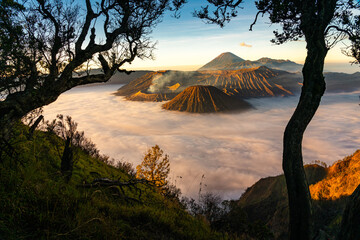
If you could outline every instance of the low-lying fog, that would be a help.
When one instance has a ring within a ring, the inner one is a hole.
[[[253,99],[249,101],[256,109],[244,113],[230,114],[192,114],[168,111],[161,109],[162,103],[136,102],[127,101],[111,94],[121,85],[105,85],[75,88],[60,96],[58,100],[44,109],[45,118],[50,121],[58,114],[71,115],[75,121],[79,123],[78,129],[84,131],[86,136],[94,142],[103,154],[109,155],[117,160],[131,162],[135,166],[140,163],[146,150],[157,144],[170,156],[171,168],[170,176],[173,183],[180,187],[184,195],[196,197],[199,190],[199,184],[204,173],[205,177],[202,183],[206,184],[206,190],[220,194],[225,198],[238,198],[244,190],[261,178],[282,173],[281,164],[283,131],[296,105],[298,97]],[[360,138],[360,110],[358,92],[324,96],[321,106],[306,133],[303,144],[304,162],[310,163],[317,159],[330,164],[352,153],[359,148]]]

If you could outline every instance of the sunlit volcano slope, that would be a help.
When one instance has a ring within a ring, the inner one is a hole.
[[[188,87],[196,85],[204,85],[215,86],[227,94],[243,98],[262,97],[284,96],[293,95],[292,88],[299,88],[298,82],[290,77],[288,78],[291,74],[283,71],[278,71],[262,66],[260,67],[236,70],[224,70],[202,71],[185,72],[177,71],[161,71],[149,73],[135,80],[119,89],[116,95],[126,96],[128,99],[137,100],[131,96],[140,92],[144,94],[163,94],[167,95],[166,99],[170,99]],[[289,87],[283,87],[284,79],[288,79],[287,84]]]
[[[183,111],[195,113],[200,113],[215,112],[235,110],[246,110],[251,108],[251,105],[241,99],[236,98],[228,95],[223,92],[215,87],[211,86],[202,86],[198,85],[196,86],[192,86],[187,88],[175,97],[174,99],[163,105],[163,109],[172,110]]]

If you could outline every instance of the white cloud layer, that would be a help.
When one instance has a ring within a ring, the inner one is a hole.
[[[163,110],[160,103],[136,102],[125,101],[122,97],[117,97],[110,94],[121,86],[117,85],[105,86],[85,87],[73,89],[60,96],[58,100],[44,109],[45,118],[49,120],[55,118],[57,114],[71,115],[75,121],[79,123],[79,129],[96,144],[103,154],[107,154],[119,160],[132,162],[135,166],[140,163],[146,150],[157,143],[164,151],[170,155],[171,169],[170,176],[185,195],[196,196],[202,175],[205,175],[204,183],[207,191],[212,191],[221,194],[226,198],[238,198],[244,190],[261,178],[281,173],[282,139],[283,130],[297,103],[297,97],[254,99],[250,101],[257,109],[243,113],[231,114],[190,114]],[[360,126],[358,98],[358,93],[337,95],[325,95],[321,106],[306,132],[303,145],[304,153],[304,161],[308,163],[316,160],[320,160],[330,164],[352,153],[359,147]]]

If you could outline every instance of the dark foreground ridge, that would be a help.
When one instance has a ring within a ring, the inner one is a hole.
[[[184,111],[194,113],[205,113],[225,111],[237,110],[241,111],[250,109],[251,105],[244,101],[244,100],[233,97],[226,94],[217,88],[212,86],[206,86],[199,85],[193,86],[187,88],[175,97],[174,99],[163,105],[163,109],[170,110]]]
[[[349,197],[360,183],[360,149],[354,153],[354,154],[334,163],[332,166],[328,167],[324,165],[321,166],[317,164],[305,165],[305,171],[309,185],[313,206],[314,215],[316,225],[314,229],[321,229],[331,236],[336,236],[340,228],[341,217],[345,208],[346,202]],[[288,205],[288,199],[285,178],[283,174],[278,176],[265,178],[261,179],[252,186],[248,188],[237,202],[237,203],[245,212],[250,222],[261,222],[271,229],[276,239],[283,240],[288,239],[289,210]]]

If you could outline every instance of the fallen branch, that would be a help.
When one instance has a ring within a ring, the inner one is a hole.
[[[150,183],[150,182],[144,179],[128,180],[130,181],[125,182],[121,182],[116,180],[112,180],[107,178],[98,178],[92,181],[94,182],[91,183],[86,183],[78,185],[76,186],[86,188],[103,187],[120,186],[118,187],[129,186],[135,186],[136,184],[143,183]]]
[[[71,234],[71,233],[76,231],[82,227],[90,223],[90,222],[97,221],[103,222],[104,220],[100,218],[93,218],[89,220],[73,229],[68,232],[55,235],[57,236],[55,237],[64,236]]]
[[[81,184],[76,186],[86,188],[95,188],[104,187],[106,188],[115,190],[116,188],[117,194],[115,195],[121,196],[123,195],[125,200],[131,200],[139,202],[137,199],[126,196],[126,194],[123,188],[123,187],[127,187],[131,190],[135,189],[135,191],[139,193],[138,198],[139,200],[141,197],[142,193],[141,189],[136,186],[139,184],[144,184],[153,185],[153,183],[152,182],[145,179],[132,179],[126,182],[121,182],[117,180],[113,180],[106,178],[97,178],[91,183],[87,183]]]

